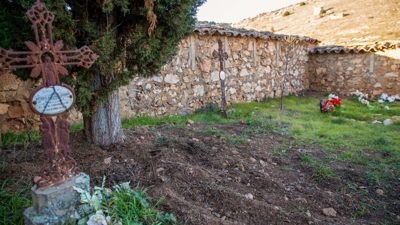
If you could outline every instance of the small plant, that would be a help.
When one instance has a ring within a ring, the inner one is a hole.
[[[75,187],[74,188],[77,192],[81,194],[81,202],[89,205],[94,212],[79,220],[78,224],[84,224],[93,225],[98,224],[99,220],[103,225],[109,225],[113,224],[117,225],[128,224],[148,224],[159,225],[176,224],[176,218],[171,214],[164,214],[155,210],[155,207],[161,203],[166,197],[162,197],[152,208],[148,202],[149,198],[146,195],[146,189],[142,190],[132,190],[128,182],[113,186],[114,191],[108,188],[104,188],[105,180],[105,176],[103,179],[102,187],[94,187],[95,191],[92,195],[88,192],[82,189]]]
[[[337,175],[333,173],[332,168],[328,166],[324,165],[316,164],[313,170],[313,175],[312,175],[314,179],[321,182],[325,180],[329,179],[333,177],[337,177]]]
[[[316,162],[316,161],[311,155],[307,154],[302,154],[300,157],[300,161],[301,159],[302,163],[309,164],[315,164]]]
[[[289,16],[290,14],[290,12],[288,11],[286,11],[283,13],[283,17]]]
[[[321,8],[320,15],[322,15],[326,13],[326,10],[322,9]]]
[[[380,145],[387,146],[391,144],[389,140],[384,136],[382,136],[378,138],[372,143],[375,145]]]
[[[303,6],[307,4],[304,2],[300,2],[300,6]]]
[[[30,193],[27,189],[23,188],[19,191],[6,191],[5,188],[10,184],[9,180],[5,180],[2,185],[1,183],[0,190],[0,224],[23,224],[24,218],[22,212],[28,207],[32,205],[32,201],[29,199]]]
[[[159,139],[160,140],[155,143],[156,146],[161,145],[167,144],[170,140],[171,142],[171,139],[170,138],[166,139],[163,139],[155,129],[151,128],[155,133],[156,131],[157,136]]]
[[[270,28],[271,33],[272,32],[275,32],[275,30],[273,26]]]

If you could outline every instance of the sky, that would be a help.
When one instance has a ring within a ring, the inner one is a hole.
[[[236,23],[244,19],[254,17],[259,14],[279,9],[292,4],[301,2],[301,0],[207,0],[207,2],[203,4],[203,6],[199,7],[197,17],[199,21],[213,21],[219,23]]]

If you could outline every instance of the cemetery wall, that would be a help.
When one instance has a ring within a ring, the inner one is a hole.
[[[376,52],[364,51],[346,53],[341,51],[329,53],[325,52],[321,53],[310,54],[309,72],[310,76],[310,88],[317,90],[321,90],[340,95],[347,95],[351,92],[358,90],[364,93],[368,93],[370,97],[379,97],[382,93],[386,93],[390,96],[400,94],[400,81],[399,77],[400,59],[400,48],[382,49]]]
[[[219,60],[213,58],[212,52],[218,49],[218,37],[223,41],[224,49],[230,57],[224,62],[225,71],[227,75],[225,85],[226,98],[228,105],[237,102],[261,101],[266,97],[280,96],[285,65],[282,59],[282,46],[284,42],[270,39],[264,40],[260,38],[240,37],[231,37],[205,34],[201,35],[197,34],[181,42],[179,52],[175,59],[163,67],[161,73],[151,78],[136,78],[127,86],[120,88],[120,108],[121,116],[126,118],[145,115],[187,114],[209,103],[221,103],[221,89],[219,75]],[[285,95],[309,88],[307,69],[309,43],[305,42],[300,42],[294,56],[296,60],[295,66],[289,66],[289,75],[286,81],[286,90]]]

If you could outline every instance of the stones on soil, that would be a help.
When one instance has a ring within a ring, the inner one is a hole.
[[[383,124],[381,123],[383,122],[376,120],[371,123],[375,124]]]
[[[380,189],[377,189],[376,192],[378,195],[383,196],[384,195],[384,191]]]
[[[186,124],[189,125],[193,125],[194,123],[194,121],[190,120],[188,120]]]
[[[146,139],[142,136],[140,136],[140,139],[142,140]]]
[[[297,150],[302,154],[307,154],[308,152],[308,150],[302,149]]]
[[[383,121],[383,123],[385,126],[393,124],[393,121],[391,119],[387,119]]]
[[[260,160],[260,164],[263,166],[266,166],[268,164],[262,160]]]
[[[337,216],[337,212],[332,208],[324,208],[322,211],[325,216],[331,217],[335,217]]]
[[[396,120],[400,120],[400,116],[393,116],[392,118]]]
[[[112,157],[108,157],[110,158],[105,158],[104,160],[104,164],[108,165],[112,163],[111,162]]]
[[[251,161],[249,162],[253,164],[257,163],[257,160],[251,157],[249,160]]]
[[[250,200],[253,200],[253,195],[249,193],[245,195],[244,196],[244,197]]]
[[[156,168],[156,173],[159,173],[165,170],[164,168],[158,168],[157,170]]]

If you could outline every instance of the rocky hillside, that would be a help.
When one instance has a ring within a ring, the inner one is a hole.
[[[271,31],[281,34],[292,34],[312,37],[322,41],[321,45],[346,44],[350,44],[383,41],[396,41],[400,40],[400,0],[311,0],[303,2],[307,3],[301,7],[299,3],[278,10],[261,14],[253,18],[245,19],[233,25],[238,28],[240,27],[262,31]],[[322,14],[314,15],[315,7],[323,6]],[[282,15],[287,11],[291,14],[287,16]]]

